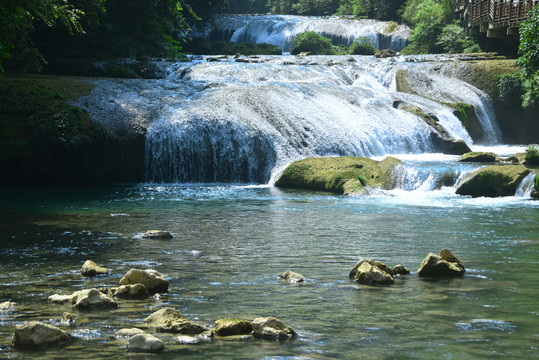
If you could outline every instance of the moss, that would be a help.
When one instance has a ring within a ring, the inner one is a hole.
[[[395,32],[398,26],[398,23],[394,21],[390,21],[385,29],[385,33],[387,34],[391,34]]]
[[[483,196],[487,197],[508,196],[513,196],[519,184],[531,171],[525,167],[520,165],[493,165],[479,170],[469,175],[459,187],[456,192],[461,195],[469,195],[473,197],[478,197]]]
[[[533,145],[531,145],[526,149],[525,156],[525,160],[527,165],[539,165],[539,148]]]
[[[491,152],[470,152],[460,156],[462,157],[458,160],[461,162],[494,162],[499,161],[499,159],[497,155]]]
[[[392,158],[387,158],[380,162],[362,157],[328,157],[324,158],[312,158],[301,160],[290,165],[284,172],[275,185],[279,187],[326,191],[339,194],[347,194],[361,191],[365,186],[387,188],[390,178],[390,173],[394,166],[401,163],[398,159]]]
[[[206,39],[198,38],[194,38],[183,47],[183,52],[201,55],[234,55],[238,53],[249,56],[250,55],[282,55],[282,50],[277,46],[265,43],[253,44],[255,43],[240,43],[225,41],[213,41]]]
[[[516,65],[516,60],[502,59],[487,59],[485,60],[476,60],[467,62],[471,71],[469,74],[465,74],[463,80],[473,85],[488,94],[493,98],[499,98],[498,81],[498,77],[505,74],[510,74],[518,72],[521,69]]]

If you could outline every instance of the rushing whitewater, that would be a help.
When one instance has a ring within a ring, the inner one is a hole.
[[[439,133],[421,118],[401,108],[401,104],[418,107],[435,116],[450,136],[473,145],[473,141],[450,108],[426,97],[396,92],[394,74],[399,69],[422,69],[426,79],[434,78],[444,83],[444,88],[463,93],[473,93],[478,102],[489,100],[480,91],[461,81],[440,74],[430,62],[418,63],[409,58],[383,60],[359,56],[328,57],[320,56],[298,58],[296,56],[243,58],[241,63],[231,58],[222,57],[210,62],[203,58],[187,63],[160,63],[167,77],[159,80],[132,80],[112,79],[94,80],[96,87],[90,96],[80,100],[79,105],[87,109],[93,118],[119,134],[132,130],[146,133],[146,156],[147,180],[154,182],[205,182],[270,183],[290,162],[307,157],[352,155],[370,157],[394,154],[442,152],[442,144]],[[494,118],[487,118],[490,124],[483,129],[494,139]]]
[[[237,42],[268,43],[278,46],[285,51],[291,51],[295,35],[307,31],[313,31],[331,39],[333,44],[349,46],[356,38],[365,37],[370,39],[372,44],[380,49],[391,49],[399,52],[406,44],[410,36],[410,29],[404,25],[400,25],[395,28],[389,22],[367,19],[358,20],[335,17],[309,17],[286,15],[223,15],[217,17],[214,23],[203,30],[193,33],[193,37],[205,37],[214,40],[223,40]]]

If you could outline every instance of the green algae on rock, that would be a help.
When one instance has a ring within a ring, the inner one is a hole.
[[[459,160],[461,162],[495,162],[499,161],[499,159],[497,155],[491,152],[469,152],[464,154],[463,154]]]
[[[395,166],[403,163],[399,160],[392,157],[388,157],[381,161],[377,161],[367,158],[346,156],[348,157],[337,157],[309,158],[295,162],[288,166],[274,186],[284,188],[290,188],[322,191],[326,191],[339,194],[348,194],[360,192],[367,186],[389,189],[391,181],[391,173]]]
[[[456,193],[460,195],[469,195],[473,197],[489,197],[510,196],[514,195],[518,186],[521,182],[531,171],[525,167],[520,165],[493,165],[478,170],[467,176],[457,188]]]

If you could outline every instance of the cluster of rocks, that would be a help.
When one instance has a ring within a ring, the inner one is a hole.
[[[151,314],[144,319],[138,328],[129,328],[121,329],[115,332],[114,337],[128,339],[128,351],[158,353],[165,350],[165,343],[155,335],[147,332],[175,334],[181,334],[176,340],[181,343],[195,343],[205,339],[211,340],[215,336],[251,336],[271,340],[287,340],[296,336],[295,331],[273,316],[257,318],[252,321],[237,319],[225,319],[217,320],[213,329],[186,318],[175,309],[170,307],[166,307]],[[163,275],[152,269],[131,269],[120,279],[118,287],[80,290],[68,295],[55,294],[48,297],[49,303],[67,306],[79,311],[115,309],[119,307],[117,299],[146,299],[153,295],[157,295],[168,292],[169,282]],[[58,327],[45,323],[33,321],[16,326],[13,341],[13,348],[27,350],[40,349],[46,347],[63,345],[70,341],[71,337],[68,332]],[[104,274],[109,274],[110,270],[99,266],[94,262],[88,259],[81,268],[81,274],[88,277]],[[72,326],[76,321],[77,315],[65,311],[62,317],[61,324],[65,326]],[[147,238],[169,239],[169,233],[156,231],[150,231],[143,235]],[[2,302],[0,306],[0,312],[12,312],[16,310],[16,304],[12,302]],[[292,278],[299,274],[292,273]]]
[[[355,280],[358,284],[367,285],[384,285],[393,284],[396,277],[410,274],[410,271],[402,265],[397,265],[392,268],[382,262],[376,261],[366,258],[362,258],[352,269],[349,274],[350,278]],[[459,277],[464,275],[465,269],[459,258],[450,249],[442,249],[439,255],[429,253],[423,261],[416,273],[420,277],[429,278],[452,277]]]

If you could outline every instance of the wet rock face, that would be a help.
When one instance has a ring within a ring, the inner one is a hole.
[[[39,322],[31,322],[16,326],[13,341],[13,346],[18,349],[33,350],[51,346],[58,346],[69,342],[70,336],[67,332],[51,325]]]
[[[460,195],[468,195],[474,197],[489,197],[512,196],[514,195],[518,186],[522,181],[531,171],[525,167],[520,165],[493,165],[478,170],[467,176],[458,186],[456,193]]]
[[[236,319],[222,319],[215,321],[215,333],[219,336],[249,335],[253,331],[253,327],[251,322],[246,320]]]
[[[418,277],[460,277],[464,275],[465,269],[459,258],[449,249],[443,249],[438,256],[432,253],[428,254],[421,264],[417,272]]]
[[[156,271],[151,269],[142,270],[134,269],[130,269],[119,282],[119,286],[126,285],[142,284],[147,287],[148,293],[152,295],[156,293],[164,293],[168,291],[169,281],[161,274]]]
[[[129,343],[128,347],[129,351],[134,352],[139,352],[160,353],[164,351],[165,347],[164,342],[152,335],[148,334],[138,334],[129,338]]]
[[[274,317],[270,316],[270,317],[259,318],[255,319],[252,323],[253,329],[252,336],[260,338],[270,340],[287,340],[292,338],[296,336],[296,332],[290,327],[286,325],[281,321]]]
[[[85,277],[92,277],[98,275],[107,274],[109,270],[103,267],[99,266],[94,262],[91,260],[87,260],[83,265],[81,269],[81,275]]]
[[[144,321],[148,326],[156,329],[159,332],[189,334],[200,334],[208,330],[206,327],[187,319],[176,310],[169,307],[157,311],[149,315]]]

